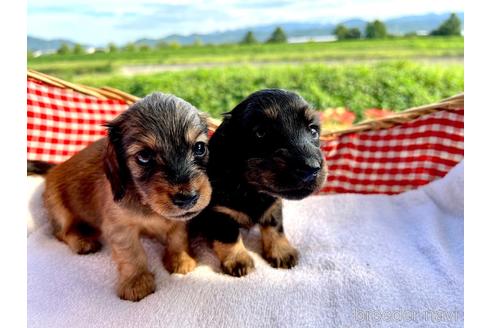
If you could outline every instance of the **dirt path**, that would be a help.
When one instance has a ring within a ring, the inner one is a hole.
[[[378,59],[334,59],[321,61],[317,60],[309,61],[287,61],[265,62],[256,62],[210,63],[171,64],[156,64],[134,65],[124,65],[119,69],[119,73],[126,76],[130,76],[142,74],[149,74],[161,72],[189,70],[201,68],[234,67],[249,65],[255,67],[260,67],[274,65],[288,65],[315,64],[317,63],[330,65],[339,64],[348,64],[373,63],[390,60],[395,60],[393,59],[376,58]],[[465,59],[461,56],[450,56],[448,57],[429,57],[409,58],[409,60],[420,62],[424,64],[463,64]]]

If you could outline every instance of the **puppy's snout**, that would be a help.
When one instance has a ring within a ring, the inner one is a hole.
[[[189,209],[193,207],[197,202],[199,198],[199,193],[195,192],[197,191],[191,191],[193,192],[181,193],[177,193],[172,199],[173,204],[183,209]]]
[[[315,164],[313,165],[305,166],[304,168],[300,170],[299,175],[303,181],[304,182],[311,182],[315,180],[319,173],[321,169],[321,165],[319,164]]]

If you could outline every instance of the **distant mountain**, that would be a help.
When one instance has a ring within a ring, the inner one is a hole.
[[[68,40],[61,39],[47,40],[39,38],[28,36],[27,39],[27,46],[28,50],[34,51],[39,50],[46,51],[51,50],[55,50],[57,49],[64,43],[71,47],[75,45],[75,42]]]
[[[202,34],[181,35],[177,34],[170,35],[163,38],[155,39],[141,39],[136,41],[136,44],[154,46],[160,42],[177,42],[184,45],[189,45],[199,40],[204,43],[209,44],[236,43],[240,41],[248,31],[252,31],[257,39],[262,42],[266,40],[277,26],[281,26],[289,37],[303,37],[326,36],[331,34],[336,25],[330,22],[288,23],[283,23],[264,25],[225,31]],[[431,14],[398,17],[385,20],[388,31],[393,34],[404,34],[409,32],[424,31],[430,32],[431,30],[435,29],[445,20],[449,17],[450,13],[440,14]],[[45,51],[58,49],[63,42],[72,47],[75,43],[68,40],[45,40],[28,36],[27,41],[29,50],[41,50]],[[358,28],[363,31],[368,21],[360,19],[350,19],[340,23],[350,28]],[[464,22],[464,13],[462,12],[457,14],[461,21]]]
[[[198,40],[204,43],[209,44],[238,43],[242,39],[247,32],[251,30],[259,41],[266,41],[273,31],[277,26],[281,26],[289,37],[306,36],[314,36],[331,34],[334,27],[334,25],[330,23],[282,23],[280,24],[275,24],[265,25],[219,32],[215,32],[204,34],[199,34],[181,35],[175,34],[159,39],[141,39],[136,41],[137,44],[146,44],[150,46],[153,46],[159,42],[177,42],[184,45],[191,44]]]
[[[277,26],[281,26],[289,37],[296,37],[325,36],[331,34],[336,25],[329,22],[321,23],[312,22],[314,23],[282,23],[265,25],[239,29],[203,34],[179,35],[175,34],[159,39],[143,39],[135,41],[138,44],[146,44],[152,46],[159,42],[177,42],[184,45],[191,44],[197,40],[199,40],[204,43],[214,44],[229,43],[237,43],[243,38],[247,31],[252,31],[257,39],[262,42],[268,39],[268,38]],[[439,26],[442,22],[448,18],[451,13],[443,14],[431,14],[410,16],[406,16],[384,20],[389,33],[400,35],[410,32],[423,31],[429,32]],[[340,23],[350,28],[358,28],[363,32],[366,25],[367,21],[360,19],[350,19]],[[464,13],[462,12],[457,14],[461,21],[464,22]]]
[[[445,20],[450,17],[450,12],[445,14],[430,14],[415,16],[408,16],[391,19],[386,20],[385,23],[390,33],[397,34],[403,34],[408,32],[419,31],[430,31],[435,29]],[[456,13],[463,25],[464,19],[464,12]]]
[[[349,28],[358,28],[362,31],[364,31],[367,21],[360,19],[353,19],[349,20],[341,22],[341,23]]]

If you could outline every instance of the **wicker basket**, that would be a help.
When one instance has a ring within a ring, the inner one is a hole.
[[[349,128],[335,131],[323,131],[321,138],[327,140],[344,134],[360,132],[370,130],[378,130],[388,128],[398,124],[414,120],[420,116],[432,113],[441,110],[457,110],[464,107],[464,93],[445,99],[440,102],[412,108],[393,114],[393,115],[378,119],[363,121]],[[114,88],[108,87],[96,88],[79,84],[72,83],[28,68],[27,77],[38,80],[50,85],[66,89],[71,89],[80,93],[92,96],[102,100],[111,99],[124,101],[128,104],[132,104],[141,98],[124,92]],[[214,131],[220,124],[220,120],[209,118],[209,127]]]
[[[384,118],[361,122],[347,129],[336,131],[323,131],[321,138],[322,144],[329,166],[340,168],[339,179],[333,179],[333,173],[329,178],[324,192],[349,192],[394,194],[422,185],[442,176],[454,165],[462,159],[464,154],[463,140],[464,136],[464,94],[459,94],[437,103],[411,108]],[[29,69],[26,78],[58,92],[72,92],[100,102],[116,102],[122,109],[140,98],[116,89],[107,87],[97,88],[72,83]],[[29,159],[30,146],[47,140],[40,131],[30,136],[29,119],[40,121],[53,119],[53,117],[40,111],[29,97],[31,93],[38,93],[28,88],[28,159],[44,160],[34,156]],[[209,129],[214,131],[220,123],[218,119],[208,118]],[[401,162],[397,156],[389,157],[386,155],[395,151],[400,152]],[[389,182],[388,175],[401,176]],[[43,108],[50,110],[56,107],[55,103]],[[407,156],[412,150],[416,154],[425,153],[418,156]],[[409,158],[415,159],[406,165],[402,165]],[[75,151],[64,152],[65,158]],[[84,146],[84,141],[78,143],[79,148]],[[368,140],[374,140],[374,146],[370,144]],[[33,108],[37,108],[37,112],[33,114]],[[393,140],[389,137],[383,135],[395,136]],[[53,162],[62,161],[61,157]],[[94,140],[85,140],[86,144]],[[99,130],[100,135],[106,132]],[[443,125],[435,129],[438,124]],[[65,143],[70,144],[70,140]]]

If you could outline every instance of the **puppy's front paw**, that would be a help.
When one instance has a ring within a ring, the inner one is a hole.
[[[264,251],[263,255],[265,259],[272,267],[277,268],[282,268],[289,269],[297,265],[299,256],[298,251],[287,242],[279,242],[281,243],[273,244],[272,247],[268,251]]]
[[[155,286],[154,275],[150,272],[147,271],[126,280],[120,283],[118,289],[118,296],[122,299],[132,301],[138,301],[155,291]]]
[[[96,239],[83,237],[77,234],[70,234],[65,236],[65,240],[73,252],[82,255],[93,253],[99,251],[103,245]]]
[[[232,255],[226,258],[221,264],[223,272],[232,276],[239,277],[244,276],[254,270],[254,261],[246,251],[243,251]]]
[[[83,255],[93,253],[98,251],[101,249],[102,245],[99,241],[95,240],[83,240],[81,239],[76,251],[78,254]]]
[[[173,273],[182,274],[186,274],[194,270],[196,266],[196,261],[185,252],[178,254],[172,254],[168,255],[166,254],[164,258],[164,265],[169,273]]]

